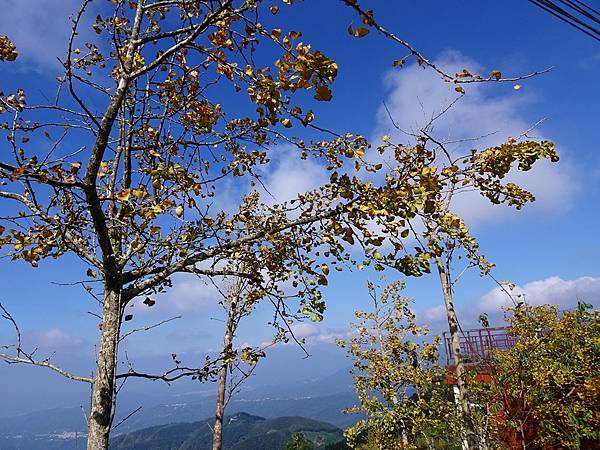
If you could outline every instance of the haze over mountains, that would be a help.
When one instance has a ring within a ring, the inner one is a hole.
[[[325,376],[301,381],[297,380],[275,384],[264,383],[265,378],[251,379],[231,401],[226,410],[227,415],[242,413],[268,419],[294,416],[317,421],[337,430],[353,423],[357,416],[343,414],[343,409],[352,405],[356,400],[348,369],[342,369]],[[78,404],[14,415],[5,414],[0,419],[0,449],[5,450],[25,449],[30,450],[70,450],[84,447],[86,425],[82,409]],[[119,409],[115,424],[141,406],[140,410],[116,428],[114,436],[120,435],[148,428],[178,423],[188,423],[206,420],[214,414],[213,384],[178,386],[176,392],[168,391],[164,397],[138,395],[134,392],[120,398]],[[286,431],[278,434],[277,443],[285,436],[292,435]],[[143,433],[134,438],[143,442],[147,434]],[[196,387],[195,391],[182,391],[183,387]],[[186,435],[190,442],[196,442],[196,437]],[[191,446],[182,448],[204,448]]]
[[[352,390],[352,379],[347,375],[340,379],[337,374],[348,370],[349,363],[343,351],[331,345],[309,346],[310,358],[304,358],[304,353],[294,346],[282,346],[271,349],[267,358],[260,362],[251,379],[244,383],[241,395],[246,398],[255,394],[259,397],[274,397],[311,396],[334,393],[345,390]],[[0,391],[0,418],[44,410],[73,406],[88,405],[89,387],[84,383],[72,382],[49,370],[38,367],[0,364],[0,377],[2,384]],[[132,405],[135,410],[141,402],[145,407],[163,403],[173,403],[184,397],[213,395],[216,387],[211,383],[200,383],[190,380],[182,380],[169,386],[164,383],[131,379],[119,397],[119,407],[128,410]],[[52,361],[65,367],[77,374],[86,375],[93,369],[88,364],[95,357],[73,350],[64,349],[52,357]],[[172,363],[170,354],[138,355],[129,353],[137,369],[159,374]],[[182,354],[177,355],[192,365],[198,359],[204,360],[205,354]],[[52,355],[48,349],[40,348],[40,355]],[[315,380],[321,380],[331,377],[330,382],[316,383]],[[308,391],[303,391],[306,384]]]

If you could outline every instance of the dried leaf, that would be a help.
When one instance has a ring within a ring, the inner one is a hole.
[[[122,202],[124,202],[128,200],[131,194],[131,189],[127,189],[129,188],[121,190],[117,194],[117,199]]]
[[[319,101],[328,101],[332,99],[332,95],[331,91],[328,86],[324,85],[322,85],[315,88],[315,94],[314,98]]]

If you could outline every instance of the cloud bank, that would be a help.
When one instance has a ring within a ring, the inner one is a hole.
[[[533,306],[544,304],[558,305],[560,309],[566,310],[574,308],[579,300],[600,307],[600,278],[586,276],[569,280],[565,280],[557,276],[551,276],[544,279],[531,281],[521,286],[518,285],[510,292],[515,301],[524,301]],[[480,314],[485,313],[489,316],[491,325],[502,325],[504,309],[514,304],[506,291],[499,287],[496,287],[479,298],[458,309],[464,326],[470,327],[477,326],[477,319]],[[446,321],[446,313],[444,304],[425,309],[417,316],[425,322],[433,324],[437,328]]]
[[[525,93],[526,88],[516,91],[509,85],[496,86],[485,83],[466,85],[466,93],[447,112],[434,121],[432,134],[441,142],[450,142],[446,148],[455,155],[467,154],[471,148],[485,148],[503,143],[509,136],[518,137],[531,128],[539,118],[532,120],[525,117],[526,108],[534,99]],[[377,122],[374,132],[374,141],[387,134],[396,142],[410,142],[410,137],[403,132],[417,133],[461,95],[454,90],[455,84],[442,82],[439,76],[431,71],[414,64],[405,68],[388,73],[384,80],[388,91],[385,103],[377,113]],[[566,150],[559,145],[558,150],[563,160],[557,164],[541,161],[529,172],[514,173],[507,180],[518,184],[534,193],[537,201],[518,214],[563,212],[573,203],[573,199],[579,188],[575,170]],[[514,217],[517,213],[505,206],[492,205],[478,193],[466,193],[456,198],[453,209],[471,225]],[[456,52],[448,52],[435,62],[452,74],[467,68],[474,73],[487,73],[478,63]],[[537,128],[531,132],[536,139],[549,139]]]

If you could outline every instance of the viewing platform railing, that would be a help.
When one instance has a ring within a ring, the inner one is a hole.
[[[490,327],[467,330],[461,333],[460,338],[460,347],[462,356],[465,363],[470,364],[477,364],[486,360],[494,350],[507,350],[514,346],[516,338],[510,335],[510,327]],[[443,336],[446,358],[446,365],[451,366],[455,365],[454,356],[452,349],[450,336],[449,332],[444,332]]]

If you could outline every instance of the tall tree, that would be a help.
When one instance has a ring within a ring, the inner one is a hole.
[[[234,348],[235,337],[242,319],[251,314],[255,301],[247,302],[248,284],[244,278],[234,278],[229,284],[222,301],[226,314],[222,348],[217,377],[216,376],[217,390],[215,409],[215,419],[213,429],[213,441],[212,446],[213,450],[221,450],[222,446],[223,422],[225,409],[230,399],[240,387],[243,382],[251,376],[260,358],[266,356],[265,348],[255,348],[247,347],[239,349]],[[272,343],[268,344],[267,347],[276,343],[282,338],[282,333],[278,332],[275,336]]]
[[[455,310],[454,291],[455,284],[465,271],[472,268],[477,268],[482,276],[489,275],[494,266],[482,254],[478,243],[463,220],[451,211],[455,197],[461,194],[466,184],[451,178],[437,200],[437,205],[428,216],[423,216],[425,232],[415,235],[431,256],[439,277],[441,290],[447,317],[453,361],[454,376],[456,381],[457,400],[462,414],[465,446],[471,448],[485,448],[485,433],[475,416],[467,384],[467,368],[462,354],[459,318]],[[503,145],[485,150],[485,158],[480,161],[471,160],[474,180],[474,187],[494,204],[504,203],[519,209],[536,198],[531,193],[512,183],[503,186],[497,181],[506,178],[515,162],[519,170],[528,171],[532,166],[531,152],[527,147],[517,148],[515,139],[511,138]],[[428,131],[424,131],[425,136],[435,146],[447,156],[450,168],[468,161],[468,156],[453,156],[448,152],[443,143],[432,138]],[[552,160],[558,160],[551,143],[542,143],[542,154]],[[464,266],[459,274],[453,279],[453,267],[457,260]],[[477,177],[486,172],[484,167],[488,167],[496,180]]]
[[[221,450],[222,446],[222,430],[226,399],[227,377],[231,362],[235,357],[233,350],[233,346],[234,336],[241,318],[238,308],[244,308],[238,303],[242,301],[241,296],[242,289],[241,278],[231,286],[227,294],[226,303],[226,308],[227,316],[223,340],[222,359],[217,381],[217,392],[215,410],[215,419],[213,429],[213,437],[212,450]]]
[[[410,300],[402,295],[403,283],[395,282],[387,286],[380,292],[376,286],[369,283],[369,294],[373,303],[373,310],[368,312],[356,312],[357,323],[352,326],[357,333],[348,341],[341,340],[337,343],[346,349],[353,360],[352,372],[360,404],[348,411],[364,413],[367,418],[359,421],[345,432],[350,447],[359,449],[366,448],[384,449],[391,448],[413,449],[422,448],[432,449],[447,445],[451,448],[459,443],[460,421],[456,419],[456,409],[449,392],[444,369],[440,366],[438,352],[439,338],[435,338],[428,342],[424,339],[428,332],[426,327],[417,325],[415,315],[410,306]],[[364,436],[368,437],[366,444],[362,443]]]

